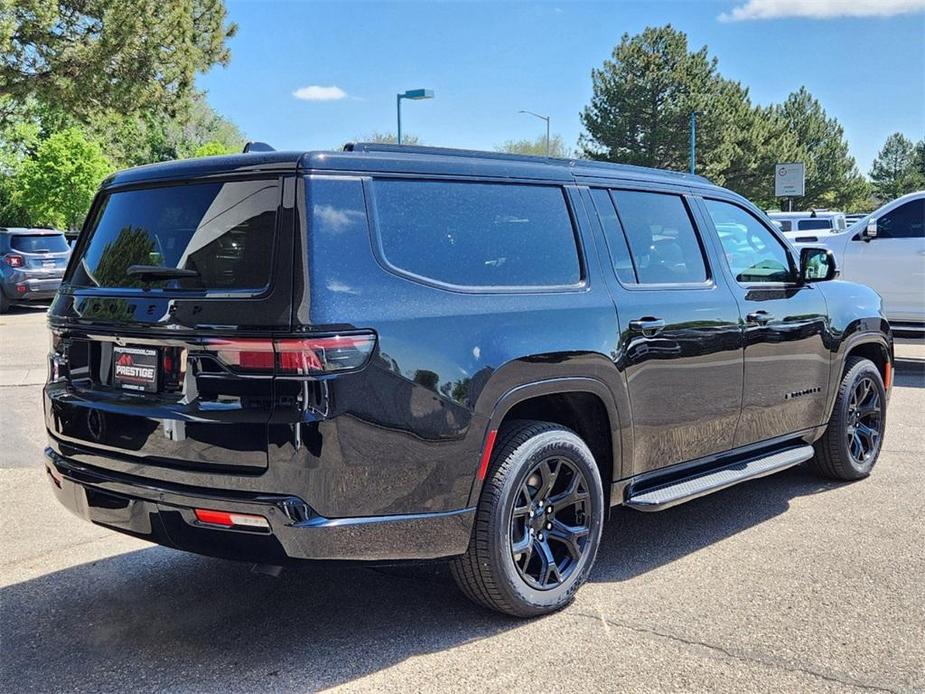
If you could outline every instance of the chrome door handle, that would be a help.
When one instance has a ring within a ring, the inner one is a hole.
[[[765,310],[758,310],[747,315],[746,319],[748,323],[760,325],[765,325],[774,319],[774,316]]]
[[[629,329],[640,332],[645,336],[650,337],[658,334],[664,329],[666,324],[664,320],[657,318],[646,317],[640,319],[629,321]]]

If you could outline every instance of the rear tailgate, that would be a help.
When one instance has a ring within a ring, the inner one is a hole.
[[[145,476],[145,466],[241,474],[260,473],[267,467],[267,425],[273,410],[273,375],[256,375],[240,370],[236,355],[216,346],[244,338],[254,345],[270,344],[269,337],[290,330],[293,208],[283,206],[283,189],[294,184],[291,178],[272,177],[184,182],[106,190],[97,199],[49,316],[53,339],[46,396],[46,424],[53,441],[104,459],[99,454],[142,465],[132,471]],[[133,266],[157,267],[163,272],[180,269],[177,277],[140,276],[128,270]]]

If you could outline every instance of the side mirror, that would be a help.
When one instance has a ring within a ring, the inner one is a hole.
[[[811,282],[826,281],[836,278],[837,270],[834,255],[830,249],[818,248],[802,248],[800,252],[800,276],[803,282],[809,283]]]
[[[876,219],[872,219],[868,222],[867,226],[862,235],[862,238],[867,241],[871,240],[877,237],[878,231],[878,224]]]

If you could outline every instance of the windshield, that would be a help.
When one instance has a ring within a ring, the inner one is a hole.
[[[810,219],[800,220],[798,223],[798,230],[804,231],[805,230],[824,230],[833,228],[833,224],[831,219],[821,219],[818,218],[814,219]]]
[[[88,231],[88,238],[70,281],[74,287],[149,288],[194,290],[213,289],[261,289],[268,285],[279,193],[277,180],[251,180],[135,189],[106,195]],[[176,278],[143,276],[126,272],[133,264],[195,271],[195,276]]]
[[[10,242],[11,249],[24,253],[59,253],[68,251],[68,245],[63,234],[50,234],[18,235],[11,235]]]

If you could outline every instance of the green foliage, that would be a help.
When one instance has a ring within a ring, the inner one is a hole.
[[[788,130],[794,135],[801,150],[794,161],[803,161],[806,165],[806,184],[805,197],[800,201],[801,207],[834,207],[838,209],[851,209],[864,204],[869,195],[868,185],[858,171],[854,158],[850,156],[842,127],[835,118],[829,118],[819,101],[812,96],[804,86],[790,95],[782,104],[771,110],[782,118]]]
[[[240,149],[232,148],[220,142],[212,140],[200,145],[193,153],[192,157],[202,157],[231,154],[242,151]]]
[[[774,206],[773,169],[776,162],[801,161],[807,165],[806,196],[794,204],[801,206],[851,207],[864,204],[870,193],[851,156],[841,127],[803,87],[782,104],[769,107],[754,106],[745,87],[720,75],[716,59],[709,56],[706,47],[690,52],[686,35],[668,25],[647,28],[637,36],[624,35],[603,67],[592,71],[593,97],[580,116],[586,130],[579,142],[586,156],[611,161],[687,171],[689,164],[690,113],[697,111],[697,171],[763,206]]]
[[[47,225],[59,228],[78,228],[88,210],[94,194],[102,180],[112,169],[98,144],[86,138],[82,131],[76,128],[68,128],[50,136],[36,147],[34,156],[23,162],[15,179],[15,186],[12,196],[13,202],[27,212],[33,224]]]
[[[225,42],[237,29],[227,22],[223,0],[0,0],[0,92],[22,102],[32,96],[84,121],[108,110],[124,114],[167,109],[171,113],[180,112],[194,93],[194,75],[217,64],[226,64],[230,58]]]
[[[387,133],[374,131],[362,138],[358,138],[356,141],[361,142],[365,142],[381,144],[397,144],[397,137],[395,133]],[[423,145],[421,138],[415,134],[403,133],[402,140],[402,145]]]
[[[724,117],[730,99],[740,97],[741,91],[718,75],[716,59],[709,58],[706,47],[689,53],[686,35],[669,25],[661,27],[648,27],[639,35],[624,34],[612,55],[612,60],[606,60],[602,68],[592,70],[593,95],[591,102],[580,115],[587,132],[580,142],[586,156],[612,161],[684,171],[688,166],[689,120],[692,110],[700,113],[701,130],[706,146],[719,135],[717,121]]]
[[[925,139],[916,144],[897,131],[889,136],[872,164],[870,176],[874,193],[882,203],[910,192],[925,188]]]
[[[501,145],[495,148],[496,151],[517,154],[521,154],[539,156],[546,156],[546,136],[543,134],[534,139],[508,140]],[[557,158],[569,158],[571,154],[563,139],[560,135],[550,135],[549,156]]]

